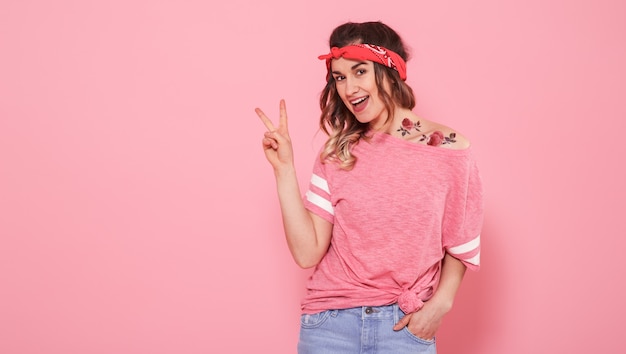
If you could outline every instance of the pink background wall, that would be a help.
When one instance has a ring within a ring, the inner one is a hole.
[[[441,354],[620,353],[626,350],[623,335],[626,229],[623,134],[626,116],[626,2],[616,0],[576,1],[401,1],[389,2],[321,0],[302,5],[295,1],[136,1],[4,0],[0,5],[0,353],[249,353],[253,352],[294,353],[299,321],[299,302],[308,272],[295,266],[284,243],[272,172],[259,147],[264,128],[252,110],[258,105],[276,117],[279,98],[286,98],[301,182],[304,186],[322,136],[316,135],[317,101],[326,69],[315,57],[325,52],[329,32],[343,21],[381,20],[396,28],[412,47],[414,58],[408,64],[409,82],[418,94],[418,114],[455,127],[473,140],[486,188],[486,218],[483,236],[483,270],[468,274],[453,309],[438,335]]]

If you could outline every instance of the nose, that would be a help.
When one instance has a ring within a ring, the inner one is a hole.
[[[360,88],[356,79],[357,78],[351,77],[347,77],[346,80],[346,86],[347,94],[353,94],[358,92]]]

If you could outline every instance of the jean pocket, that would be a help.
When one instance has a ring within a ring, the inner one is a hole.
[[[436,340],[437,339],[433,338],[429,340],[421,338],[412,333],[408,328],[409,327],[404,327],[403,330],[410,338],[422,344],[428,345],[435,344]]]
[[[301,314],[301,328],[315,328],[320,326],[330,317],[332,310],[324,311],[314,314]]]

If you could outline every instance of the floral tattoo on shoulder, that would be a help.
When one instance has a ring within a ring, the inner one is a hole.
[[[417,132],[421,132],[420,127],[421,129],[421,123],[419,120],[416,122],[411,121],[409,118],[404,118],[401,126],[397,131],[401,132],[402,136],[408,135],[411,134],[410,130],[416,130]]]
[[[435,131],[429,135],[423,133],[419,141],[422,142],[426,141],[426,144],[432,146],[437,146],[447,144],[451,144],[456,142],[456,132],[451,132],[447,137],[440,131]],[[396,131],[400,132],[403,137],[410,134],[414,130],[421,133],[421,121],[414,122],[408,118],[404,118],[401,127]]]

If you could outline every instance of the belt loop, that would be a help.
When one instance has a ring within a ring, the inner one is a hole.
[[[393,307],[393,312],[394,324],[398,322],[400,319],[399,307],[397,303],[394,303],[392,309]]]

